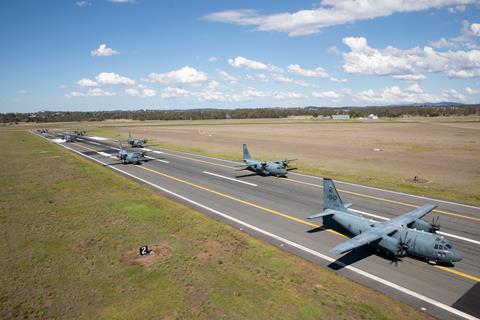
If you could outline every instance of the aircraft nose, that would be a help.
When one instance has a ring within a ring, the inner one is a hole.
[[[462,260],[463,258],[462,254],[457,250],[456,249],[452,249],[450,255],[451,253],[451,261],[453,262],[457,262]]]

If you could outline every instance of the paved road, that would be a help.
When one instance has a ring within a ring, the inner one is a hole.
[[[58,136],[51,135],[47,137],[67,148],[152,187],[177,200],[266,241],[344,275],[358,282],[376,289],[442,319],[473,319],[480,316],[480,307],[478,303],[480,296],[480,268],[479,264],[480,250],[480,208],[473,206],[431,199],[337,181],[336,184],[343,201],[353,203],[351,208],[376,220],[389,219],[426,203],[431,203],[439,206],[432,216],[439,215],[442,235],[447,236],[463,254],[464,259],[453,267],[434,266],[412,258],[405,258],[396,265],[367,249],[358,250],[341,257],[332,255],[327,250],[346,239],[333,231],[319,228],[321,221],[309,221],[304,217],[322,211],[322,178],[298,174],[291,172],[287,178],[248,176],[248,172],[235,171],[233,162],[159,148],[146,148],[150,157],[149,161],[138,165],[122,165],[113,157],[117,152],[117,142],[87,138],[75,143],[62,143]]]

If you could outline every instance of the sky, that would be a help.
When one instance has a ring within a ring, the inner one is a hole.
[[[480,103],[480,0],[356,0],[290,1],[268,0],[257,1],[101,0],[0,0],[0,112],[32,112],[45,110],[72,111],[215,108],[334,106],[358,106],[450,101],[468,103]]]

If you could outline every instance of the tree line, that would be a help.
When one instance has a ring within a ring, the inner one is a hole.
[[[323,107],[281,108],[253,108],[231,109],[200,109],[178,110],[147,110],[125,111],[120,110],[114,111],[76,112],[64,111],[46,111],[27,113],[0,113],[0,122],[5,123],[34,122],[36,123],[53,122],[88,121],[97,121],[121,119],[141,120],[201,120],[224,119],[246,119],[269,118],[285,118],[291,116],[329,117],[336,114],[348,114],[352,118],[366,117],[372,113],[380,117],[418,116],[427,117],[480,115],[480,105],[471,105],[433,106],[399,106],[367,107],[343,107],[339,108]]]

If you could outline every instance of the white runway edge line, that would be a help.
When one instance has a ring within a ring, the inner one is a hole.
[[[368,186],[336,180],[333,180],[336,182],[349,185],[375,190],[412,197],[418,198],[426,200],[436,201],[448,204],[456,205],[469,208],[476,209],[480,210],[480,207],[476,206],[470,205],[454,202],[432,198],[422,196],[414,195],[396,191]],[[243,163],[235,161],[228,160],[217,158],[196,154],[189,153],[175,150],[166,148],[160,148],[171,152],[175,152],[188,155],[196,156],[208,159],[226,162],[234,164],[243,164]],[[323,180],[323,178],[315,176],[291,172],[290,174],[314,179],[318,179]]]
[[[155,188],[185,201],[213,213],[226,219],[284,243],[325,260],[330,263],[331,263],[337,260],[296,243],[262,229],[254,226],[209,207],[162,187],[122,170],[100,161],[62,144],[59,145],[76,153],[124,174]],[[359,269],[350,265],[345,265],[344,268],[389,287],[416,298],[444,310],[468,320],[480,320],[480,319],[454,308],[406,288]],[[46,137],[41,137],[48,141],[49,141]]]
[[[437,231],[437,235],[438,234],[444,235],[449,237],[454,238],[461,240],[479,245],[480,245],[480,241],[479,241],[464,237],[448,233],[439,231]],[[388,218],[373,214],[358,210],[352,209],[350,208],[349,210],[354,212],[359,213],[363,215],[369,216],[383,220],[391,220]]]
[[[233,178],[229,177],[228,177],[221,175],[206,171],[203,171],[203,173],[214,176],[225,179],[232,181],[238,182],[244,184],[256,187],[258,187],[258,185],[253,183],[248,182]]]

